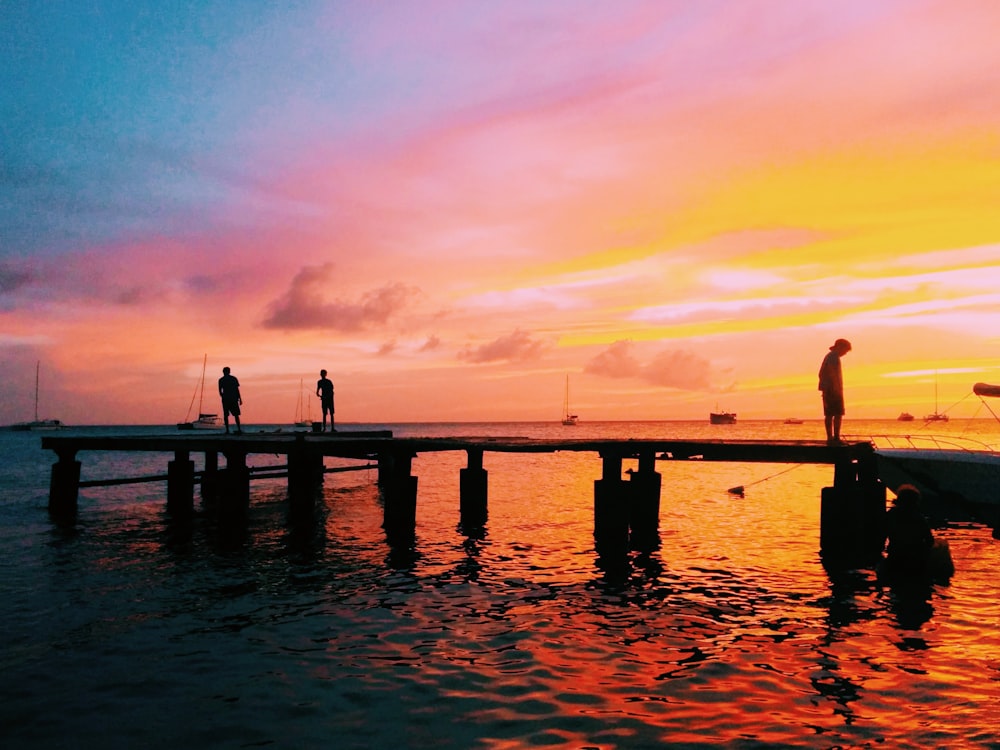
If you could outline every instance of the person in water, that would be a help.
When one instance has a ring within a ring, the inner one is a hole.
[[[323,368],[320,372],[321,376],[317,383],[316,395],[320,397],[321,401],[323,432],[326,428],[326,423],[327,413],[329,413],[330,423],[330,432],[336,432],[334,425],[334,386],[331,380],[327,376],[327,371]]]
[[[925,559],[934,543],[933,534],[921,510],[921,492],[912,484],[903,484],[897,488],[893,505],[887,513],[887,556],[894,564],[907,568],[922,568]]]
[[[842,419],[845,413],[844,394],[841,358],[852,349],[851,343],[845,339],[837,339],[823,360],[819,372],[819,381],[818,390],[822,392],[822,397],[826,435],[828,443],[837,444],[841,442],[840,438]]]
[[[225,425],[225,432],[229,434],[229,418],[231,413],[235,420],[236,434],[242,434],[240,418],[242,401],[238,379],[230,373],[230,367],[223,367],[223,375],[218,382],[219,393],[221,398]]]

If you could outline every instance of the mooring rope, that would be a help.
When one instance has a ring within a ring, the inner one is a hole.
[[[788,473],[796,469],[800,468],[803,464],[797,464],[790,467],[745,485],[739,485],[728,489],[728,493],[741,496],[745,495],[745,488],[759,484],[774,478],[783,474]]]

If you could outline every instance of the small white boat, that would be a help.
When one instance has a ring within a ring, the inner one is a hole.
[[[218,414],[206,413],[202,413],[205,378],[207,362],[207,353],[203,361],[203,369],[199,385],[196,389],[184,421],[176,424],[179,430],[214,429],[221,427],[221,421]],[[199,397],[199,413],[197,419],[191,421],[189,419],[195,396]]]
[[[925,415],[924,420],[926,423],[935,422],[948,422],[949,418],[946,414],[938,411],[938,394],[937,379],[935,376],[935,407],[934,412],[928,415]]]
[[[992,446],[961,437],[924,435],[878,436],[871,438],[874,445],[879,477],[888,488],[894,491],[902,484],[913,484],[919,489],[928,505],[945,512],[961,510],[973,518],[1000,530],[1000,452]],[[1000,386],[976,383],[972,392],[981,397],[1000,397]]]
[[[570,414],[569,407],[569,380],[567,374],[566,381],[564,403],[564,416],[561,423],[566,426],[575,426],[578,422],[578,416],[574,414]]]
[[[294,426],[299,427],[312,427],[311,406],[311,400],[307,400],[304,394],[304,381],[300,378],[300,390],[295,417]],[[305,414],[308,409],[308,416]]]
[[[34,420],[27,422],[23,422],[12,425],[11,429],[17,431],[50,431],[62,429],[63,425],[59,419],[39,419],[38,414],[39,382],[40,362],[36,362],[35,396],[34,397]]]

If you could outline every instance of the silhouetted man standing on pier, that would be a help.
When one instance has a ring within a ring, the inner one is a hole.
[[[330,431],[335,433],[334,420],[334,386],[331,380],[327,378],[327,371],[323,368],[320,373],[321,377],[317,383],[316,395],[321,398],[323,432],[326,428],[326,422],[327,412],[329,412],[330,422]]]
[[[229,418],[231,413],[234,417],[236,429],[236,434],[242,434],[240,418],[242,400],[240,392],[238,379],[230,374],[230,367],[223,367],[223,376],[218,380],[219,393],[221,398],[225,425],[225,432],[229,434]]]
[[[850,351],[852,347],[850,342],[845,339],[837,339],[829,352],[824,358],[819,371],[819,383],[818,388],[822,393],[827,443],[836,444],[841,442],[840,437],[842,418],[845,413],[844,395],[841,357]]]

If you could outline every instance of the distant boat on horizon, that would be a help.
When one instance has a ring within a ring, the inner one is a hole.
[[[910,413],[903,411],[897,418],[898,421],[914,421],[914,416]]]
[[[63,425],[59,419],[39,419],[38,414],[39,383],[40,361],[36,361],[36,373],[34,403],[34,417],[33,421],[17,423],[11,426],[11,429],[17,431],[49,431],[62,429]]]
[[[787,418],[784,420],[784,424],[795,425],[804,423],[802,419],[798,418]]]
[[[710,412],[710,423],[714,425],[736,424],[737,414],[734,412],[730,412],[724,410],[720,411]]]
[[[200,381],[192,397],[191,403],[184,421],[177,424],[178,430],[210,429],[214,429],[221,426],[221,422],[218,414],[202,413],[205,378],[207,362],[207,354],[205,354],[203,361],[203,369]],[[199,397],[199,414],[197,419],[193,421],[189,421],[191,410],[193,406],[195,396]]]
[[[295,417],[294,426],[299,427],[311,427],[312,423],[311,410],[311,401],[307,402],[304,408],[305,399],[304,394],[304,381],[300,378],[300,392]],[[308,409],[308,416],[304,413]]]
[[[566,379],[564,405],[564,416],[561,423],[566,426],[575,426],[578,422],[578,416],[574,414],[570,414],[569,407],[569,379],[567,374]]]
[[[937,376],[935,373],[935,406],[933,414],[925,415],[924,420],[926,422],[948,422],[949,418],[947,415],[938,411],[938,387]]]

